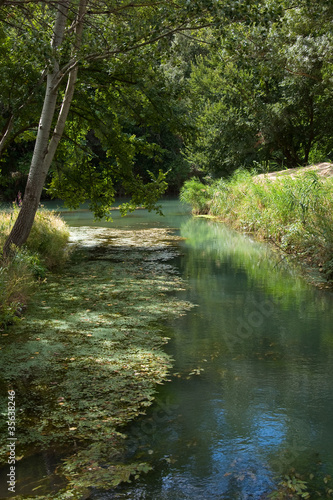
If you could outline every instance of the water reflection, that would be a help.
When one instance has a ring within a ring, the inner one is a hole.
[[[294,270],[279,263],[279,257],[270,253],[268,248],[230,230],[220,224],[190,219],[181,226],[181,235],[187,238],[183,245],[183,255],[176,264],[189,282],[189,287],[182,297],[199,305],[185,316],[168,326],[167,333],[172,339],[167,349],[175,360],[173,381],[163,387],[159,394],[160,404],[165,407],[158,419],[155,408],[131,429],[129,441],[135,457],[153,462],[156,470],[131,487],[123,487],[117,493],[101,494],[95,498],[166,499],[264,499],[283,475],[294,469],[300,473],[313,474],[323,485],[322,478],[328,473],[333,474],[333,402],[332,295],[309,288]]]

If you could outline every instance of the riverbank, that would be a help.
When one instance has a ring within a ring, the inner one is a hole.
[[[332,166],[325,164],[304,169],[295,169],[263,175],[253,175],[245,171],[237,171],[229,181],[221,179],[208,184],[203,184],[195,179],[185,183],[181,196],[182,200],[192,204],[194,214],[213,217],[228,224],[234,228],[243,232],[253,234],[256,238],[270,242],[282,252],[302,263],[309,281],[322,288],[331,288],[333,284],[333,189]]]
[[[69,259],[69,249],[68,245],[69,233],[67,226],[61,218],[54,212],[40,208],[37,212],[32,229],[26,244],[23,248],[16,249],[14,258],[0,260],[0,331],[6,329],[7,325],[17,322],[19,318],[23,314],[29,300],[36,288],[37,282],[44,279],[48,271],[59,271]],[[0,212],[0,248],[2,249],[18,214],[19,206],[15,203],[10,210],[4,210]]]
[[[124,461],[125,437],[123,428],[152,404],[157,385],[167,379],[171,360],[162,349],[168,339],[163,336],[163,323],[165,319],[181,315],[191,306],[187,302],[176,300],[175,291],[183,289],[184,284],[168,261],[176,256],[177,237],[165,229],[129,231],[83,227],[71,230],[71,241],[77,245],[71,261],[60,275],[47,275],[47,280],[38,287],[24,320],[11,327],[1,341],[3,363],[2,382],[2,405],[5,412],[7,390],[14,391],[17,403],[16,422],[16,454],[19,459],[16,465],[17,481],[16,498],[62,498],[80,499],[89,494],[90,488],[112,487],[151,468],[144,462],[128,463]],[[48,461],[56,464],[52,471],[46,471],[25,490],[24,468],[42,451]],[[7,435],[6,422],[2,422],[3,447],[1,457],[5,472],[8,458],[5,439]]]

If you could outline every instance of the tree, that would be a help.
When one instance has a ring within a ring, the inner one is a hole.
[[[51,169],[52,177],[51,188],[47,191],[64,200],[67,206],[74,208],[82,201],[89,200],[89,207],[100,216],[108,215],[108,207],[115,194],[123,193],[125,187],[129,196],[137,189],[138,176],[143,181],[142,188],[151,190],[151,174],[158,178],[160,169],[167,173],[168,189],[172,188],[180,178],[186,179],[187,165],[179,151],[182,146],[182,140],[179,134],[184,135],[186,127],[182,102],[178,100],[180,92],[177,85],[168,78],[160,62],[132,56],[131,63],[122,62],[114,66],[111,73],[107,64],[99,62],[84,71],[84,85],[79,78],[64,135]],[[97,187],[98,183],[104,183],[103,194]]]
[[[140,51],[141,56],[146,56],[148,47],[152,57],[159,58],[163,52],[170,44],[170,38],[177,32],[197,29],[202,26],[211,24],[214,14],[214,2],[205,1],[191,2],[180,0],[171,3],[166,0],[151,0],[128,2],[121,0],[114,2],[106,0],[62,0],[51,2],[40,0],[3,0],[0,5],[0,14],[3,25],[10,25],[13,32],[18,35],[27,30],[39,54],[44,51],[45,66],[34,83],[34,89],[39,88],[40,82],[46,80],[45,93],[37,131],[35,146],[21,210],[4,247],[4,254],[8,254],[12,245],[21,246],[29,236],[46,177],[64,131],[68,115],[73,99],[79,71],[99,61],[107,62],[112,68],[112,62],[118,59],[131,59],[131,55]],[[137,178],[131,180],[137,185],[135,201],[153,205],[163,189],[164,178],[161,176],[151,182],[151,192],[147,198],[147,189],[142,189],[142,185]],[[13,126],[14,116],[5,133],[7,138]],[[38,37],[40,32],[44,33],[40,45]],[[45,43],[47,39],[51,40],[50,44]]]
[[[190,82],[193,95],[194,109],[198,132],[195,141],[189,143],[189,161],[200,165],[205,171],[214,175],[228,175],[241,166],[251,167],[257,163],[291,167],[307,164],[311,161],[325,160],[332,150],[333,125],[329,117],[332,113],[332,83],[329,76],[332,72],[333,33],[332,28],[332,5],[325,1],[315,3],[304,0],[292,5],[279,0],[267,1],[269,16],[263,16],[260,22],[251,25],[243,22],[231,24],[225,31],[218,49],[199,60],[193,69]]]
[[[39,34],[39,50],[37,50],[31,27],[25,25],[22,18],[18,21],[18,12],[9,12],[5,13],[0,11],[0,65],[1,69],[0,92],[0,157],[12,141],[30,127],[38,122],[38,115],[34,111],[40,106],[42,99],[42,86],[45,74],[45,60],[41,55],[49,48],[45,44],[44,29]],[[15,50],[12,48],[15,40]]]
[[[87,1],[82,0],[77,7],[75,18],[71,28],[74,33],[69,59],[66,66],[60,67],[60,52],[65,36],[65,31],[69,17],[70,0],[58,3],[51,42],[51,56],[46,70],[47,78],[46,91],[38,128],[36,142],[21,210],[4,248],[4,255],[8,253],[12,244],[19,246],[25,242],[29,235],[39,203],[46,176],[63,132],[70,105],[73,97],[78,68],[78,58],[82,42],[83,25],[87,7]],[[59,87],[66,73],[67,75],[67,84],[55,127],[51,136],[51,129],[56,109]],[[48,7],[44,5],[44,9]]]

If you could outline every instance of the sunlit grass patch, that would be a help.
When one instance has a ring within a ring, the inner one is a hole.
[[[57,270],[61,269],[68,259],[69,251],[68,243],[69,235],[69,230],[67,225],[59,215],[52,211],[50,211],[42,208],[37,211],[34,223],[26,245],[29,251],[38,253],[48,269],[51,270]]]
[[[28,239],[24,247],[32,254],[37,254],[45,266],[49,269],[59,269],[68,260],[68,247],[69,231],[67,226],[60,216],[53,211],[46,210],[42,206],[36,213],[34,224]],[[19,212],[19,207],[14,204],[11,210],[0,212],[0,248],[3,248],[5,242],[16,219]]]
[[[0,324],[7,324],[14,321],[25,306],[33,290],[37,278],[44,278],[47,270],[58,270],[64,265],[68,258],[69,249],[68,244],[69,232],[65,223],[56,213],[42,209],[37,212],[31,233],[25,245],[21,249],[16,249],[14,258],[8,259],[3,259],[0,265]],[[15,204],[11,210],[0,212],[0,249],[3,247],[18,214],[19,209]]]

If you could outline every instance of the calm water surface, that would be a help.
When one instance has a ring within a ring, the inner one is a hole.
[[[165,226],[174,228],[185,239],[181,244],[181,256],[173,262],[188,283],[188,289],[178,296],[197,305],[186,315],[163,327],[170,339],[167,349],[174,359],[174,369],[169,381],[159,391],[157,401],[145,417],[128,429],[129,460],[149,461],[155,469],[131,485],[122,487],[116,492],[95,492],[92,498],[101,500],[115,498],[155,500],[208,499],[264,499],[284,475],[295,471],[305,475],[313,474],[320,484],[327,474],[333,475],[333,294],[308,287],[301,279],[264,245],[255,242],[250,238],[231,231],[222,224],[190,217],[186,209],[174,201],[164,203],[164,219],[141,210],[123,219],[116,211],[112,225],[124,229]],[[94,225],[92,217],[87,211],[63,214],[71,225]]]

